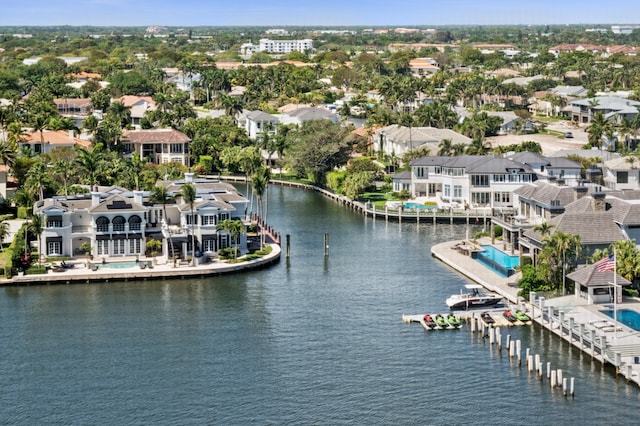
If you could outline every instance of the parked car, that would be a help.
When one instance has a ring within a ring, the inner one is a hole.
[[[572,138],[574,137],[572,133],[573,132],[566,132],[565,137],[566,138]]]

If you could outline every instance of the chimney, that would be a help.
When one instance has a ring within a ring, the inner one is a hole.
[[[575,200],[579,200],[580,199],[586,195],[588,191],[588,188],[584,186],[576,186],[578,187],[574,187],[575,195]]]
[[[133,191],[133,198],[135,203],[141,205],[143,204],[143,191]]]
[[[600,211],[602,212],[606,210],[606,204],[605,200],[606,194],[602,192],[594,192],[592,195],[592,210],[595,211]]]
[[[194,179],[194,173],[192,172],[185,172],[185,182],[188,182],[193,183]]]
[[[98,192],[91,192],[91,198],[92,204],[91,202],[92,207],[97,206],[100,204],[100,195],[102,195]]]

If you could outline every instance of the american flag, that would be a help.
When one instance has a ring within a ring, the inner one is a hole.
[[[615,270],[615,258],[612,254],[612,256],[606,257],[602,259],[596,263],[597,271],[600,272],[612,271]]]

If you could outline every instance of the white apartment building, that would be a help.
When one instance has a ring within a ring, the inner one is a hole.
[[[287,54],[296,51],[303,53],[313,49],[313,42],[311,39],[293,40],[273,40],[264,38],[259,40],[259,46],[258,50],[262,52],[281,54]]]

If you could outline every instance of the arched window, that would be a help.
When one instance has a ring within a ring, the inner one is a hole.
[[[106,217],[99,217],[96,219],[97,231],[100,232],[108,232],[109,230],[109,219]]]
[[[128,221],[129,223],[129,230],[132,231],[139,231],[141,228],[141,224],[142,220],[139,216],[135,215],[130,217]]]
[[[113,231],[116,232],[120,231],[121,232],[125,230],[125,226],[126,220],[121,216],[116,216],[113,220]]]

